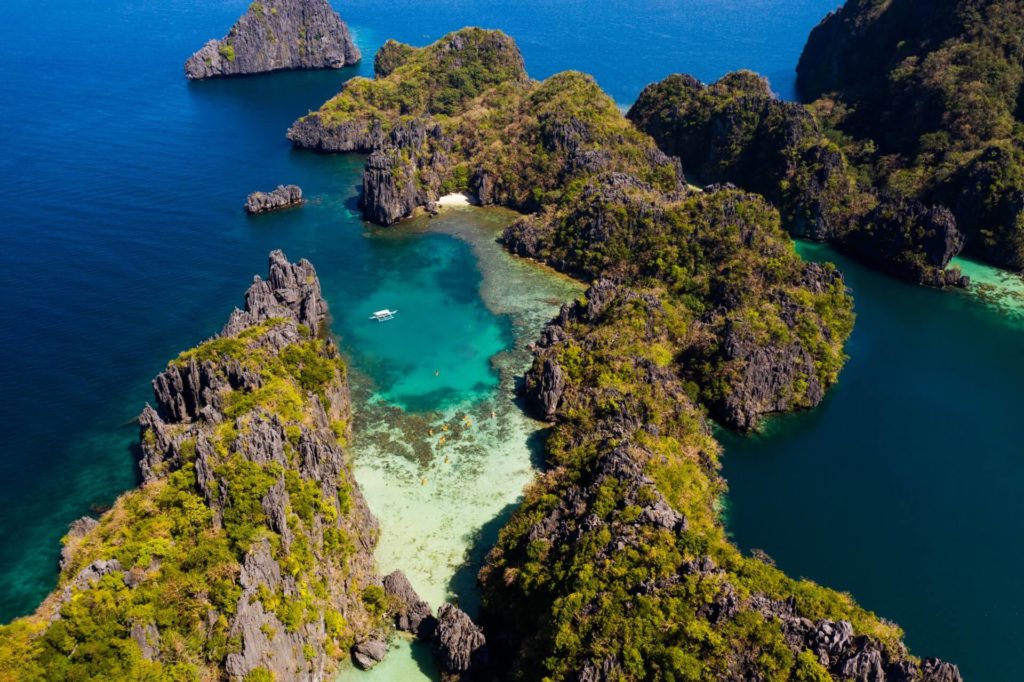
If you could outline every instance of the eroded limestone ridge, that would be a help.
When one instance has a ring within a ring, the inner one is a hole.
[[[224,38],[210,41],[188,59],[185,65],[185,74],[189,79],[196,80],[217,77],[255,74],[288,69],[335,69],[357,63],[362,56],[354,42],[346,25],[327,0],[263,0],[253,2]]]
[[[730,73],[708,86],[690,76],[675,74],[645,88],[627,115],[638,127],[653,137],[665,153],[678,157],[696,182],[707,183],[731,183],[764,196],[779,209],[784,227],[795,236],[829,242],[870,265],[903,279],[931,286],[967,286],[970,282],[950,262],[964,247],[964,238],[951,211],[940,205],[931,205],[867,183],[841,148],[834,143],[811,106],[780,100],[771,90],[766,79],[748,71]]]
[[[18,670],[19,679],[165,679],[327,680],[362,642],[381,639],[388,627],[381,583],[371,556],[379,530],[348,468],[346,449],[351,415],[345,365],[323,328],[327,311],[315,269],[307,260],[291,263],[280,250],[270,253],[268,278],[256,277],[246,293],[244,309],[235,309],[219,335],[179,355],[153,381],[155,403],[140,414],[142,487],[123,495],[101,519],[76,522],[65,540],[59,585],[34,615],[0,628],[0,668]]]
[[[601,280],[588,291],[586,301],[568,305],[543,332],[525,386],[531,407],[555,424],[546,445],[549,470],[527,491],[524,502],[505,526],[480,575],[490,664],[500,679],[605,682],[616,680],[857,680],[863,682],[959,682],[957,666],[934,659],[917,659],[906,650],[898,627],[858,607],[849,596],[785,576],[763,556],[745,557],[728,541],[717,506],[726,486],[719,473],[720,449],[677,366],[658,352],[681,330],[679,312],[652,292]]]

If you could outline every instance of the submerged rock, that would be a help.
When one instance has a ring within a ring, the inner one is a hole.
[[[326,0],[262,0],[251,5],[222,40],[210,40],[185,63],[185,75],[192,80],[226,76],[255,74],[287,69],[335,69],[357,63],[362,57],[345,24]]]
[[[250,214],[257,214],[297,206],[303,203],[302,189],[296,185],[280,185],[271,192],[263,192],[259,191],[249,194],[244,209]]]

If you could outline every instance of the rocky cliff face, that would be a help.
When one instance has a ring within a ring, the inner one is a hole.
[[[223,39],[210,41],[188,59],[185,65],[186,76],[193,80],[215,77],[256,74],[287,69],[335,69],[357,63],[361,56],[349,33],[348,28],[327,0],[263,0],[253,3]]]
[[[812,30],[797,67],[798,87],[803,99],[829,114],[829,124],[862,170],[879,187],[928,204],[941,204],[953,212],[968,251],[1000,267],[1024,270],[1024,150],[1019,132],[1024,120],[1024,57],[1020,37],[1024,31],[1024,17],[1019,0],[849,0]]]
[[[267,670],[278,679],[324,680],[338,662],[327,650],[336,645],[328,631],[328,614],[336,613],[352,626],[355,636],[376,626],[362,604],[359,585],[375,581],[372,551],[376,541],[377,527],[350,473],[338,440],[350,417],[348,394],[332,343],[317,340],[327,312],[315,271],[307,260],[292,265],[279,250],[271,253],[267,281],[256,278],[247,292],[245,309],[233,312],[221,335],[166,369],[154,381],[156,409],[147,408],[140,418],[144,477],[151,481],[190,463],[196,471],[196,482],[216,520],[230,518],[242,483],[219,472],[227,466],[257,467],[270,476],[257,510],[271,534],[250,544],[242,557],[238,583],[242,590],[228,632],[241,641],[241,649],[226,656],[224,670],[238,679],[258,670]],[[331,372],[322,385],[308,395],[308,403],[293,415],[256,401],[251,410],[238,409],[239,392],[256,397],[269,388],[266,365],[276,360],[288,362],[287,356],[303,346],[306,353],[315,348],[317,355],[298,360],[299,388],[305,371]],[[266,359],[254,364],[244,351],[218,355],[202,352],[205,345],[243,339],[249,349],[257,348]],[[314,583],[321,585],[325,593],[311,603],[295,623],[279,611],[291,600],[301,600]],[[320,500],[304,520],[296,511],[297,497],[308,495]],[[332,533],[348,539],[350,549],[332,558],[330,547]],[[215,431],[227,423],[237,433],[228,445]],[[297,565],[298,544],[310,553],[310,565]]]
[[[57,679],[57,674],[106,679],[142,679],[174,674],[213,679],[327,680],[349,653],[385,635],[386,623],[367,595],[380,588],[372,556],[378,527],[351,475],[343,445],[349,434],[350,407],[345,368],[323,326],[327,310],[314,267],[306,260],[291,264],[280,250],[271,253],[267,279],[256,277],[246,293],[244,308],[233,312],[221,333],[172,361],[153,381],[155,403],[140,414],[142,488],[125,494],[99,521],[76,521],[65,543],[60,586],[33,617],[0,632],[0,650],[10,643],[11,632],[26,639],[25,679]]]
[[[966,286],[957,269],[946,270],[951,259],[958,254],[964,242],[953,215],[941,206],[927,206],[881,191],[864,181],[812,112],[802,104],[781,101],[771,92],[765,79],[750,72],[736,72],[707,87],[690,76],[674,75],[647,87],[627,115],[641,129],[653,136],[663,151],[679,157],[695,180],[705,183],[731,183],[762,195],[778,207],[785,227],[795,236],[830,242],[854,256],[897,277],[932,286]]]
[[[653,679],[763,680],[857,680],[867,682],[935,682],[961,680],[957,667],[934,659],[914,659],[899,640],[899,629],[856,607],[849,599],[807,582],[796,583],[756,558],[743,557],[727,542],[715,505],[725,486],[718,474],[718,448],[679,371],[656,350],[680,332],[671,309],[650,292],[640,292],[601,281],[588,292],[586,302],[566,307],[543,333],[526,384],[530,401],[555,423],[546,445],[550,468],[527,493],[525,502],[505,527],[481,574],[489,652],[499,679],[540,679],[595,682]],[[808,276],[825,287],[833,274],[822,272]],[[559,381],[551,380],[552,367],[562,367]]]
[[[279,185],[276,189],[270,192],[254,192],[248,196],[245,206],[246,212],[250,214],[258,214],[301,205],[303,201],[301,188],[296,185]]]

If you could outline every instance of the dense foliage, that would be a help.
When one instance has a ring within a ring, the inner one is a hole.
[[[798,89],[822,116],[862,173],[887,191],[948,207],[955,215],[969,251],[1005,268],[1024,269],[1024,4],[1020,0],[850,0],[813,31],[798,66]]]
[[[213,399],[225,418],[213,425],[142,420],[142,444],[147,456],[156,456],[147,484],[122,496],[89,533],[68,535],[59,586],[35,614],[0,628],[0,680],[221,680],[227,657],[242,650],[242,633],[235,623],[239,611],[258,601],[284,632],[297,632],[312,626],[323,629],[322,648],[305,651],[309,659],[324,656],[335,663],[345,657],[356,636],[379,620],[363,608],[357,589],[362,577],[350,561],[358,539],[352,525],[352,483],[344,476],[330,486],[309,476],[299,454],[325,414],[333,420],[326,432],[343,439],[347,432],[348,406],[344,390],[345,368],[332,344],[291,321],[272,319],[234,335],[216,338],[180,355],[168,369],[207,368],[224,376],[246,373],[255,379],[245,386],[224,385]],[[277,590],[247,585],[244,567],[257,546],[268,545],[271,561],[283,575]],[[273,443],[253,446],[268,423],[283,429],[282,460],[273,458]],[[256,668],[245,679],[272,679],[269,671]],[[279,486],[280,506],[267,502]],[[351,599],[344,589],[350,583],[357,596]],[[271,639],[276,635],[264,624],[264,635]]]
[[[376,56],[377,79],[353,79],[319,110],[297,121],[288,135],[299,145],[326,151],[373,151],[365,178],[364,209],[368,218],[388,225],[451,191],[472,191],[485,204],[500,204],[529,212],[558,201],[563,193],[579,187],[579,182],[593,174],[613,171],[630,173],[668,191],[681,186],[679,167],[623,118],[613,100],[603,93],[590,76],[575,72],[563,72],[539,83],[528,79],[514,41],[499,32],[465,28],[421,49],[389,41]]]
[[[379,95],[452,82],[434,69],[440,54],[451,56],[462,35],[506,51],[515,47],[501,34],[466,29],[419,50],[388,43],[379,57],[378,80],[352,86],[291,129],[295,144],[323,151],[369,151],[364,181],[364,210],[368,218],[388,225],[450,191],[470,191],[484,204],[500,204],[529,212],[503,236],[510,250],[595,282],[585,302],[567,308],[543,334],[525,384],[529,402],[556,425],[546,448],[550,470],[542,475],[503,531],[480,576],[485,591],[485,629],[499,679],[594,681],[730,679],[821,680],[841,677],[855,655],[877,657],[880,666],[906,671],[905,680],[915,679],[917,669],[899,642],[899,630],[856,607],[848,596],[788,578],[759,558],[744,557],[727,541],[719,519],[718,449],[705,419],[705,408],[730,427],[755,428],[762,414],[816,405],[838,376],[853,321],[852,302],[836,269],[802,262],[781,226],[779,212],[762,198],[733,188],[687,188],[679,166],[628,121],[589,76],[569,71],[535,83],[518,72],[481,90],[473,79],[460,97],[393,101]],[[847,633],[828,644],[833,657],[809,640],[836,627]],[[470,68],[474,54],[461,50],[460,69]]]
[[[952,216],[887,191],[876,191],[867,175],[851,164],[844,150],[808,107],[779,100],[770,90],[766,80],[750,72],[736,72],[707,87],[689,76],[674,75],[645,89],[627,116],[654,137],[665,152],[679,157],[688,173],[700,183],[732,183],[765,196],[781,210],[784,226],[795,235],[830,241],[856,256],[898,276],[917,282],[941,286],[960,282],[957,271],[944,272],[948,262],[964,244]]]
[[[546,449],[551,469],[528,490],[525,501],[504,528],[481,574],[488,624],[502,636],[493,644],[506,680],[829,680],[828,663],[810,651],[798,631],[814,622],[845,620],[894,659],[903,656],[898,629],[855,606],[851,598],[805,581],[794,581],[761,560],[742,556],[727,540],[716,507],[725,487],[718,473],[719,448],[689,393],[673,349],[685,346],[696,332],[694,312],[662,286],[631,288],[601,280],[588,294],[587,302],[567,311],[544,335],[530,382],[544,384],[544,366],[561,366],[565,382]]]
[[[678,371],[693,384],[692,394],[708,406],[722,423],[741,428],[755,428],[761,414],[817,405],[827,387],[836,381],[845,359],[842,346],[853,327],[851,301],[835,269],[803,263],[779,225],[779,214],[760,197],[732,190],[687,193],[668,197],[635,179],[615,175],[585,186],[575,197],[546,212],[523,220],[506,231],[506,242],[519,252],[590,279],[607,276],[632,285],[657,286],[671,304],[683,307],[689,321],[689,332],[663,351],[670,357],[683,360]]]

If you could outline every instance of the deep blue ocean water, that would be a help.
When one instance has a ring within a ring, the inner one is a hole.
[[[0,413],[5,445],[0,456],[0,621],[29,612],[54,585],[59,539],[70,521],[135,485],[133,418],[150,395],[149,381],[174,354],[217,331],[272,247],[312,260],[318,268],[340,337],[356,369],[375,381],[378,394],[409,410],[428,410],[495,390],[497,378],[489,358],[513,342],[508,320],[485,308],[469,244],[439,233],[383,240],[359,220],[356,202],[362,159],[294,153],[283,136],[290,122],[334,94],[347,76],[370,73],[373,52],[388,37],[422,45],[466,24],[501,28],[517,39],[534,78],[571,68],[591,73],[620,104],[629,105],[645,84],[681,70],[708,81],[742,66],[765,73],[781,96],[792,96],[794,66],[807,33],[837,0],[701,0],[637,3],[439,1],[335,2],[367,57],[361,65],[340,72],[292,73],[190,85],[182,76],[182,61],[208,38],[222,35],[247,4],[243,1],[153,0],[94,2],[7,0],[0,28],[0,340]],[[843,261],[862,312],[842,383],[821,409],[780,422],[767,437],[726,440],[726,473],[732,484],[730,526],[741,546],[765,548],[787,570],[852,592],[868,607],[901,622],[915,651],[959,661],[971,679],[1007,679],[1006,653],[1021,655],[1021,398],[1020,330],[970,299],[906,288]],[[285,182],[300,183],[311,202],[300,210],[250,220],[239,209],[247,193]],[[386,306],[401,308],[422,335],[396,340],[365,324],[365,312]],[[436,365],[446,366],[437,382],[417,380]]]

